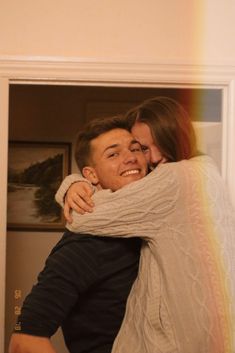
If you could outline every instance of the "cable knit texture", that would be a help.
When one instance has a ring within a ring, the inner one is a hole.
[[[83,181],[89,184],[93,192],[97,191],[96,190],[96,188],[86,179],[82,177],[82,174],[71,174],[64,179],[60,186],[55,195],[55,199],[57,202],[62,207],[64,207],[64,199],[69,188],[73,183]]]
[[[161,165],[146,177],[113,193],[107,189],[94,194],[95,208],[93,213],[82,216],[73,213],[74,222],[67,226],[70,230],[104,236],[112,234],[119,237],[141,236],[144,240],[141,253],[139,272],[128,299],[125,317],[122,326],[113,346],[112,353],[235,353],[234,340],[235,254],[235,218],[220,176],[212,160],[206,156],[200,156],[189,160]]]

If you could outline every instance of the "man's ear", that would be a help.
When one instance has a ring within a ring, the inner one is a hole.
[[[90,166],[86,166],[82,169],[82,173],[85,178],[90,181],[93,185],[97,185],[99,182],[99,180],[96,172],[94,168]]]

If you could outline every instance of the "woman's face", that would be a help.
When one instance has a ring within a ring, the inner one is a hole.
[[[136,122],[132,128],[131,132],[139,143],[142,145],[142,148],[150,167],[156,167],[158,164],[166,162],[166,158],[162,156],[162,155],[155,143],[152,136],[151,131],[148,125],[144,123],[140,122]]]

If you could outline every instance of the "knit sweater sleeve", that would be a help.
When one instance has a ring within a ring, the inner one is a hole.
[[[146,177],[138,181],[134,182],[115,192],[108,190],[103,190],[96,193],[93,197],[95,204],[95,208],[93,213],[83,215],[79,215],[73,212],[73,224],[67,224],[67,228],[74,232],[89,233],[97,235],[118,236],[116,237],[124,236],[128,237],[137,236],[148,239],[155,235],[158,228],[165,217],[171,213],[174,209],[179,189],[176,163],[168,163],[156,169]]]
[[[92,184],[79,173],[75,174],[75,173],[67,176],[66,177],[61,184],[55,195],[55,199],[58,204],[62,207],[64,207],[64,199],[67,192],[71,185],[76,182],[82,182],[80,181],[86,182],[93,188]]]

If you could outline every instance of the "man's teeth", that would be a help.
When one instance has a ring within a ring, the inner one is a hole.
[[[130,170],[123,172],[123,174],[121,175],[126,176],[134,174],[139,174],[139,170]]]

